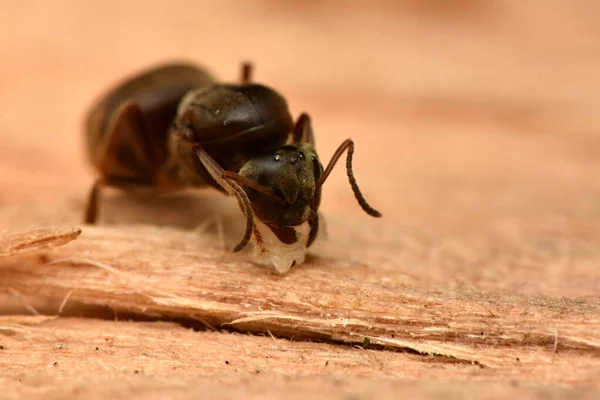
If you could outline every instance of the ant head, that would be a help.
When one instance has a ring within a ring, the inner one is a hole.
[[[368,204],[360,191],[352,169],[352,157],[354,150],[354,142],[350,139],[345,140],[337,149],[324,170],[314,148],[314,138],[310,124],[310,119],[307,114],[302,114],[294,127],[291,144],[263,152],[247,161],[238,172],[223,171],[211,157],[200,149],[196,149],[197,154],[203,164],[216,179],[221,180],[223,186],[229,189],[230,194],[234,194],[247,217],[246,231],[244,237],[234,250],[239,252],[248,242],[252,233],[254,216],[271,228],[281,241],[292,244],[297,240],[295,229],[289,229],[307,222],[317,223],[317,211],[321,196],[321,188],[342,154],[347,151],[346,167],[349,182],[360,206],[368,214],[374,217],[381,217],[380,213]]]
[[[249,160],[240,170],[239,174],[257,183],[269,192],[247,188],[247,193],[255,215],[263,222],[269,225],[284,226],[296,226],[308,221],[318,206],[320,199],[320,190],[315,189],[323,171],[322,166],[313,147],[304,143],[294,145],[289,145],[272,150]]]

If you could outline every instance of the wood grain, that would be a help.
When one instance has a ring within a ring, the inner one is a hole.
[[[486,395],[500,398],[507,395],[528,398],[532,396],[579,396],[593,398],[594,390],[579,388],[542,387],[529,384],[532,379],[556,382],[555,377],[562,376],[563,382],[578,383],[588,372],[578,356],[556,355],[551,363],[544,354],[492,369],[470,364],[440,363],[434,359],[411,354],[288,340],[235,333],[198,332],[167,322],[119,322],[94,319],[14,316],[0,318],[1,368],[0,383],[6,388],[3,394],[9,397],[19,395],[38,396],[53,394],[81,398],[105,398],[114,396],[144,398],[192,398],[201,394],[213,393],[220,398],[276,398],[288,390],[293,399],[308,395],[324,398],[345,398],[351,393],[367,397],[375,395],[385,398],[395,398],[400,394],[418,398],[464,398],[465,394],[485,391]],[[447,381],[447,376],[454,376],[455,382]]]
[[[75,228],[47,228],[43,229],[36,229],[12,235],[5,235],[0,238],[0,258],[23,254],[27,252],[33,252],[45,249],[50,249],[64,245],[77,238],[81,233],[81,229]]]

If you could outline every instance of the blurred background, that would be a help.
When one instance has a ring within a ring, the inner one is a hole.
[[[353,242],[358,244],[349,253],[418,279],[435,279],[435,270],[414,272],[412,267],[440,263],[461,279],[494,287],[520,288],[524,281],[560,293],[597,291],[600,283],[590,277],[600,257],[593,249],[600,232],[600,145],[599,140],[600,72],[600,3],[596,1],[423,0],[315,1],[282,2],[273,0],[137,1],[4,1],[0,5],[0,208],[14,210],[4,225],[15,226],[17,215],[29,224],[59,222],[79,223],[85,194],[94,177],[82,151],[82,119],[87,108],[103,92],[128,75],[159,62],[186,59],[202,64],[224,81],[238,79],[240,61],[251,60],[256,66],[256,80],[279,90],[288,99],[294,117],[305,110],[312,115],[320,157],[327,161],[339,143],[349,136],[356,141],[355,172],[366,198],[385,215],[383,220],[373,220],[360,212],[341,168],[333,174],[325,190],[322,208],[328,217],[328,230],[339,250]],[[48,212],[48,204],[70,208],[70,213]],[[481,264],[498,266],[492,272],[480,269]]]

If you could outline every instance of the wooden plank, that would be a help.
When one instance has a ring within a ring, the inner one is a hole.
[[[600,316],[596,299],[580,300],[523,297],[513,294],[466,293],[458,291],[450,294],[408,287],[389,276],[382,285],[381,275],[362,276],[359,281],[354,278],[363,267],[332,260],[322,263],[306,264],[283,276],[260,266],[226,256],[215,246],[206,246],[202,253],[192,252],[195,234],[153,227],[86,227],[79,240],[43,256],[11,258],[0,261],[0,282],[7,282],[10,289],[24,296],[44,297],[60,304],[60,310],[69,302],[112,307],[116,312],[203,322],[208,327],[232,329],[259,334],[270,333],[278,337],[359,345],[366,341],[375,347],[448,357],[460,361],[493,367],[517,361],[504,349],[511,348],[544,350],[550,356],[557,352],[579,353],[594,357],[600,356]]]

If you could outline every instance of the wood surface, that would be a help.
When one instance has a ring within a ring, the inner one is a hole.
[[[541,3],[394,0],[335,2],[217,1],[81,2],[63,0],[56,2],[28,1],[3,4],[0,28],[0,266],[0,397],[13,398],[376,398],[597,398],[600,394],[600,115],[599,7],[593,2],[548,1]],[[234,200],[210,190],[163,195],[103,190],[98,225],[82,224],[85,201],[95,176],[83,152],[82,117],[95,98],[123,77],[158,62],[187,58],[206,66],[224,80],[236,80],[242,60],[254,61],[257,80],[281,90],[296,117],[304,110],[312,115],[319,155],[325,161],[348,136],[356,142],[355,175],[368,201],[384,214],[382,219],[369,218],[356,204],[342,167],[335,170],[325,187],[321,208],[326,226],[305,263],[282,275],[267,267],[250,263],[245,254],[229,254],[245,226]]]

